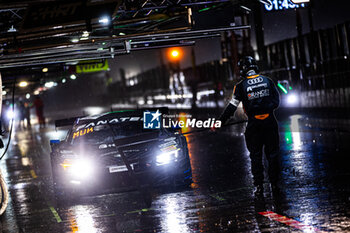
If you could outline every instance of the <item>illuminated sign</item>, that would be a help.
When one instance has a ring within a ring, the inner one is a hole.
[[[37,3],[31,4],[28,9],[22,26],[23,29],[44,28],[56,26],[61,26],[66,24],[70,24],[74,22],[84,22],[87,18],[93,19],[101,17],[101,15],[107,15],[111,16],[116,8],[121,2],[121,0],[116,1],[112,0],[94,1],[96,0],[79,0],[75,1],[69,0],[64,0],[60,1],[48,1]]]
[[[293,1],[296,2],[295,0],[271,0],[272,4],[270,5],[265,5],[265,9],[268,11],[275,11],[291,9],[299,8],[303,8],[307,5],[305,3],[297,4],[293,3]],[[301,2],[301,0],[298,1]]]
[[[105,60],[100,60],[82,61],[78,63],[80,64],[76,65],[76,73],[87,73],[103,71],[107,71],[109,68],[108,62],[106,58]]]
[[[309,0],[290,0],[295,4],[308,3],[311,1]]]

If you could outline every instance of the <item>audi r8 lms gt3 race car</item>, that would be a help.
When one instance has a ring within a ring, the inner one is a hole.
[[[127,191],[148,185],[152,187],[167,185],[189,185],[191,181],[191,170],[186,138],[175,130],[163,128],[157,129],[143,129],[143,110],[129,110],[125,111],[112,112],[99,115],[79,118],[75,119],[73,124],[72,119],[56,121],[56,127],[63,126],[71,122],[71,127],[65,139],[61,141],[51,140],[51,160],[53,181],[56,196],[60,197],[70,195],[96,194],[114,191]]]

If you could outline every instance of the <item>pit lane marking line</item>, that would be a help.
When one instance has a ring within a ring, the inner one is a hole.
[[[208,195],[220,201],[224,201],[225,199],[219,196],[219,194],[225,194],[241,190],[248,190],[254,188],[254,186],[244,186],[246,187],[242,187],[234,189],[228,190],[222,192],[218,192],[213,194]]]
[[[246,187],[235,188],[237,189],[232,189],[220,192],[215,193],[217,194],[223,194],[237,191],[242,190],[248,190],[253,188],[256,186],[244,186]]]
[[[209,196],[214,198],[219,201],[224,201],[227,200],[221,197],[216,194],[210,194]]]
[[[321,232],[320,230],[316,228],[298,221],[294,219],[289,218],[285,216],[277,214],[272,211],[267,211],[263,212],[258,212],[259,214],[272,220],[276,221],[303,231],[312,232]]]
[[[126,214],[129,214],[141,212],[145,212],[153,210],[156,210],[152,208],[149,209],[147,208],[143,209],[137,210],[126,212]]]
[[[110,217],[115,216],[115,213],[111,213],[113,214],[109,214],[98,216],[97,217],[97,218]]]
[[[55,209],[55,208],[51,206],[49,207],[57,222],[58,223],[62,222],[62,220],[58,213]]]
[[[38,177],[33,169],[32,170],[31,168],[30,173],[33,179],[34,177],[34,179],[38,178]]]
[[[108,214],[104,215],[96,216],[93,218],[97,218],[112,217],[117,215],[114,213],[110,214]],[[62,223],[67,223],[71,222],[71,220],[61,220]]]

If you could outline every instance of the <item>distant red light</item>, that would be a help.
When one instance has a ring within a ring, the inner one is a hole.
[[[182,55],[182,50],[178,48],[173,48],[168,51],[168,56],[171,61],[177,61],[181,59]]]

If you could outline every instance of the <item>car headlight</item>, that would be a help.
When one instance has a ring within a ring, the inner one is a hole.
[[[175,151],[166,152],[160,153],[162,154],[157,155],[156,160],[156,164],[159,165],[163,165],[168,164],[172,162],[176,161],[176,160],[178,156],[178,150],[173,150]]]
[[[61,165],[63,168],[65,170],[72,176],[75,178],[80,179],[85,179],[92,176],[94,172],[94,167],[92,161],[88,159],[78,159],[70,160],[66,159]]]
[[[287,97],[287,103],[290,105],[296,105],[298,102],[298,96],[295,94],[289,94]]]
[[[11,109],[9,109],[6,114],[7,114],[8,121],[9,120],[13,120],[15,117],[16,116],[15,111],[14,111]]]

